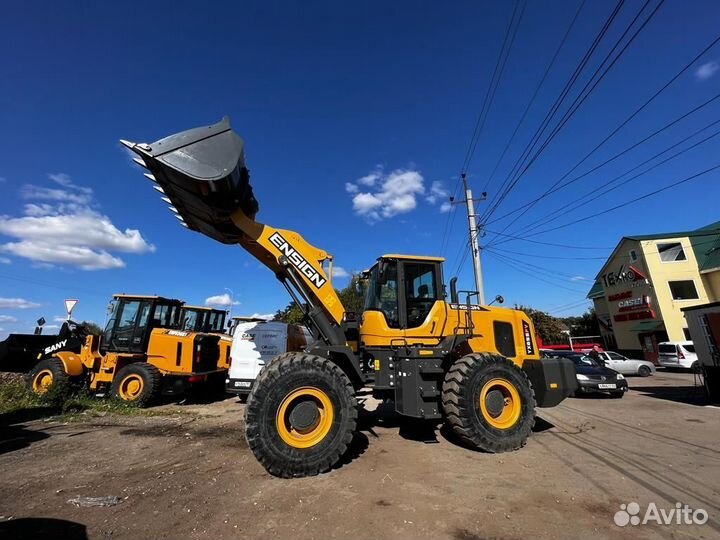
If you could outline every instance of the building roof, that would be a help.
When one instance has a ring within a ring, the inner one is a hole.
[[[604,289],[600,281],[596,281],[595,283],[589,291],[586,298],[593,299],[604,295]]]

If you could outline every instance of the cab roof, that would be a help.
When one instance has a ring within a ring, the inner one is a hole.
[[[388,259],[413,260],[429,261],[436,262],[443,262],[446,260],[442,257],[429,256],[417,255],[395,254],[385,254],[379,258]]]
[[[124,298],[132,299],[149,300],[157,300],[165,302],[182,304],[184,302],[181,300],[168,298],[155,295],[135,295],[122,293],[120,294],[114,294],[113,298],[117,299]]]
[[[205,306],[200,306],[184,305],[182,309],[186,309],[193,310],[211,312],[222,312],[227,313],[227,310],[218,309]]]

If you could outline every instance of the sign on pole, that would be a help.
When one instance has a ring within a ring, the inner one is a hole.
[[[64,300],[67,314],[67,318],[68,320],[71,318],[71,314],[74,308],[75,307],[79,300],[75,299],[66,299],[65,302]]]

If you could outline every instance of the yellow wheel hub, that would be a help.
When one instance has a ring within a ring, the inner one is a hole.
[[[126,401],[134,401],[141,395],[144,387],[144,382],[141,376],[134,374],[129,374],[121,382],[119,386],[119,394],[122,399]]]
[[[522,406],[519,393],[515,386],[508,380],[498,378],[487,381],[481,390],[479,400],[480,409],[483,417],[488,424],[497,429],[508,429],[514,426],[520,417]]]
[[[52,372],[48,369],[44,369],[37,373],[34,378],[32,385],[33,391],[38,394],[45,394],[49,390],[52,385],[53,381],[53,376]]]
[[[292,391],[282,400],[276,416],[276,424],[277,430],[282,440],[291,447],[300,449],[309,448],[319,443],[327,436],[331,429],[334,417],[334,409],[328,394],[314,387],[302,387]]]

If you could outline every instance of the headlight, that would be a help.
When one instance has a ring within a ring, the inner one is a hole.
[[[589,380],[588,376],[587,376],[583,374],[576,374],[577,381],[578,380],[585,381]]]
[[[617,379],[619,380],[624,379],[624,375],[620,374],[619,372],[617,375]]]

